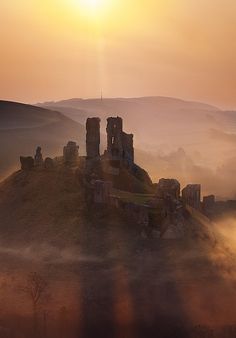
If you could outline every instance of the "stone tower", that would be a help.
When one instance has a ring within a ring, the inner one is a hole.
[[[123,123],[122,118],[118,117],[115,118],[110,116],[107,120],[107,153],[108,157],[114,160],[122,160],[126,165],[131,166],[134,164],[134,155],[133,138],[133,134],[128,134],[123,131]]]
[[[100,119],[95,117],[96,118],[88,118],[86,124],[86,147],[87,157],[88,159],[92,159],[100,157]]]

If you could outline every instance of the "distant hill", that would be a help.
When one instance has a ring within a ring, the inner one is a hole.
[[[85,134],[84,127],[80,124],[58,112],[34,106],[14,102],[0,101],[0,140],[1,144],[0,153],[0,177],[5,175],[10,172],[11,172],[19,166],[19,156],[33,155],[37,145],[41,146],[44,155],[53,156],[61,154],[63,145],[70,140],[74,140],[78,142],[84,150]]]
[[[214,106],[203,103],[187,101],[174,98],[156,97],[124,98],[84,99],[76,98],[55,102],[48,102],[39,105],[50,109],[57,110],[78,122],[84,124],[88,116],[99,116],[101,120],[102,130],[105,134],[106,117],[118,115],[123,117],[125,130],[134,134],[136,162],[147,169],[155,182],[161,177],[175,177],[181,181],[182,185],[192,182],[203,183],[203,194],[214,193],[219,197],[236,196],[236,179],[232,173],[236,170],[231,164],[236,162],[235,153],[236,125],[236,111],[229,112],[223,111]]]
[[[197,144],[201,147],[204,143],[209,141],[209,137],[208,133],[210,129],[219,129],[228,127],[227,121],[236,122],[236,114],[225,114],[217,108],[207,104],[182,100],[174,98],[164,97],[142,97],[140,98],[128,98],[90,99],[72,99],[55,102],[51,102],[40,104],[40,106],[57,110],[78,122],[84,124],[88,116],[95,115],[101,117],[103,130],[105,130],[106,118],[112,115],[118,115],[124,118],[125,129],[130,132],[134,133],[136,146],[141,149],[157,150],[169,149],[173,150],[174,147],[183,147],[191,151],[196,149],[195,144]]]

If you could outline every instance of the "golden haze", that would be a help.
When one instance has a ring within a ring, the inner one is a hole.
[[[75,97],[98,97],[102,87],[105,97],[125,96],[164,95],[204,101],[228,108],[236,108],[236,43],[235,18],[236,2],[232,0],[199,1],[189,0],[104,0],[93,9],[81,4],[87,0],[2,0],[0,5],[1,39],[1,61],[0,65],[1,85],[1,98],[28,102]]]

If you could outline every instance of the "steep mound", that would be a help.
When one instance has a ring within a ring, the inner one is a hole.
[[[70,232],[74,233],[77,224],[78,231],[78,221],[81,211],[84,207],[84,197],[79,185],[74,176],[69,170],[58,169],[57,171],[31,171],[25,172],[21,171],[14,174],[1,184],[0,211],[1,237],[7,240],[13,240],[21,242],[42,241],[46,240],[50,242],[64,236],[65,243],[68,239],[66,233]]]
[[[36,169],[29,171],[19,171],[13,174],[0,185],[0,232],[1,242],[16,244],[17,246],[22,245],[37,244],[46,242],[51,245],[62,246],[79,245],[84,241],[86,236],[96,236],[96,231],[105,231],[109,228],[117,227],[121,228],[126,227],[128,222],[120,212],[109,207],[104,208],[91,205],[91,201],[90,190],[84,182],[84,174],[83,163],[80,163],[78,168],[69,168],[63,165],[59,165],[52,170],[40,169]],[[123,171],[123,177],[128,174]],[[103,245],[100,240],[97,245]],[[129,230],[126,236],[129,237]],[[137,179],[133,178],[136,183]]]
[[[12,321],[2,319],[2,323],[17,333],[23,329],[14,324],[32,318],[28,308],[31,304],[27,295],[18,291],[24,285],[29,272],[35,271],[41,275],[48,284],[47,294],[42,307],[48,311],[49,315],[48,326],[53,333],[50,337],[60,337],[62,310],[70,320],[63,337],[118,337],[109,332],[104,335],[104,328],[111,327],[118,332],[128,332],[127,337],[159,337],[173,337],[173,331],[176,337],[204,337],[209,336],[214,327],[234,324],[235,302],[235,258],[218,243],[214,244],[206,237],[203,229],[196,219],[189,219],[189,236],[176,240],[165,240],[153,238],[142,238],[139,227],[116,208],[97,206],[89,202],[89,190],[85,181],[83,158],[76,167],[67,167],[60,164],[50,170],[35,168],[31,171],[19,171],[0,184],[0,258],[2,273],[1,292],[8,300],[4,309],[12,316]],[[28,334],[21,337],[32,337],[30,321],[26,326]],[[200,325],[204,326],[203,335],[197,335]],[[68,328],[73,329],[79,334],[74,335]],[[204,236],[194,236],[196,231]],[[39,323],[42,323],[43,316],[39,316]],[[222,307],[226,314],[222,316]],[[225,337],[220,333],[217,337]]]

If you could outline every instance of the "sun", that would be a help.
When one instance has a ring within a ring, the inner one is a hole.
[[[105,10],[107,6],[108,2],[108,0],[79,0],[79,4],[80,8],[89,14],[98,14]]]
[[[80,0],[82,6],[91,10],[95,10],[98,9],[104,5],[104,0]]]
[[[98,26],[104,26],[107,21],[111,20],[113,14],[118,6],[118,0],[59,0],[64,3],[66,8],[71,12],[71,15],[81,22],[91,25],[91,29]],[[69,6],[67,5],[69,1]]]

